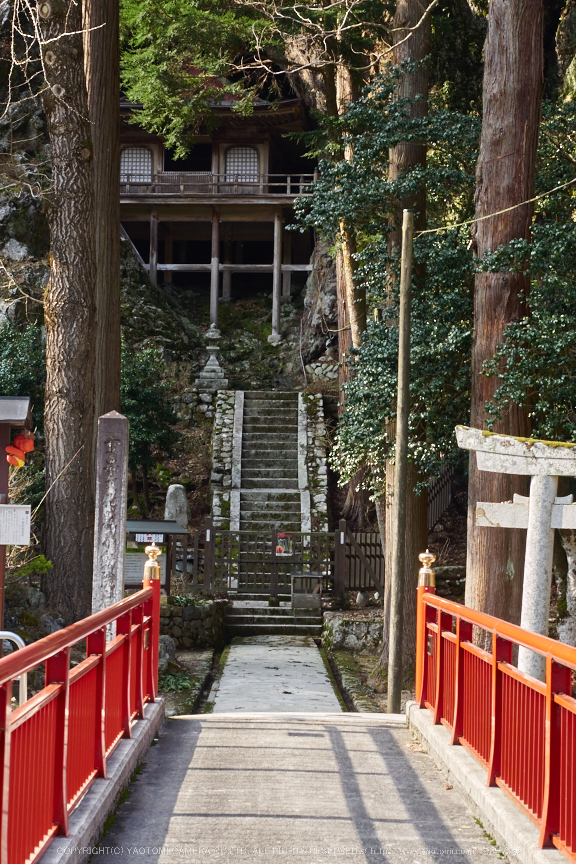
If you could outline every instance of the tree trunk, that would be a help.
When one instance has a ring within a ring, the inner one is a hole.
[[[93,163],[83,62],[82,17],[79,4],[70,4],[65,0],[52,0],[38,6],[42,40],[51,40],[47,48],[43,49],[49,87],[41,94],[51,145],[52,189],[45,202],[50,234],[50,276],[45,295],[46,353],[47,370],[45,416],[46,461],[45,550],[54,567],[50,580],[49,601],[68,622],[90,614],[94,517],[94,399],[95,265],[93,203]]]
[[[478,219],[533,198],[539,122],[543,63],[543,0],[491,0],[485,54],[483,102],[484,109],[480,151],[477,168],[476,215]],[[489,614],[516,622],[520,619],[525,536],[522,530],[477,527],[475,523],[476,502],[481,501],[498,502],[510,500],[515,492],[526,494],[526,478],[477,471],[475,454],[470,455],[466,604]],[[482,374],[483,363],[493,357],[507,324],[525,314],[524,299],[529,286],[528,278],[518,273],[479,273],[475,280],[471,423],[472,427],[483,428],[486,419],[485,404],[492,397],[499,382]],[[516,238],[528,238],[534,205],[527,205],[476,223],[474,240],[478,257]],[[526,436],[530,431],[527,411],[511,405],[493,429],[503,433]]]
[[[403,637],[403,656],[404,674],[414,665],[415,653],[416,589],[419,564],[418,556],[427,547],[427,491],[417,496],[413,490],[422,478],[413,463],[408,462],[407,493]],[[430,22],[427,18],[406,42],[401,42],[409,32],[406,28],[414,27],[422,16],[422,7],[418,0],[398,0],[394,20],[394,64],[423,61],[430,49]],[[401,75],[397,97],[411,99],[410,115],[415,118],[423,117],[427,114],[428,68],[424,64],[413,73]],[[426,143],[399,143],[389,154],[389,179],[394,180],[416,168],[426,164]],[[389,236],[389,249],[391,253],[401,248],[402,209],[413,209],[415,213],[415,228],[420,231],[426,227],[426,192],[422,190],[409,199],[399,202],[394,222],[397,227]],[[391,573],[393,551],[391,538],[395,466],[389,458],[386,463],[386,480],[385,503],[386,512],[385,573]],[[381,665],[386,668],[388,663],[388,631],[390,600],[390,581],[386,578],[384,604],[384,629],[383,648],[380,660]],[[388,424],[388,440],[395,440],[396,422]],[[426,274],[415,269],[416,275],[422,280]]]
[[[118,186],[120,153],[119,140],[119,5],[117,0],[84,0],[85,48],[85,67],[94,158],[94,201],[97,272],[96,291],[97,322],[95,372],[96,417],[113,410],[120,411],[120,208]]]

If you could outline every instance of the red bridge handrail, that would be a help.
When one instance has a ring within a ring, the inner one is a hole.
[[[144,716],[144,703],[155,701],[158,682],[158,655],[160,608],[160,579],[145,580],[143,589],[108,608],[59,631],[0,660],[0,765],[4,766],[0,792],[0,864],[32,864],[39,859],[57,834],[69,835],[69,817],[97,777],[107,777],[107,760],[123,738],[132,738],[132,724]],[[45,665],[41,689],[13,711],[12,706],[12,683],[20,675]],[[111,625],[115,626],[116,635],[107,640]],[[76,650],[71,661],[71,651],[76,645]]]
[[[483,629],[543,655],[554,659],[576,670],[576,648],[545,636],[528,631],[516,625],[475,610],[453,601],[448,600],[432,593],[424,593],[424,604],[437,608]]]
[[[463,745],[487,770],[487,785],[498,785],[540,829],[540,847],[554,845],[571,861],[576,862],[576,700],[572,696],[572,673],[576,668],[576,648],[435,595],[433,587],[418,587],[416,667],[416,699],[420,706],[431,711],[435,723],[444,725],[450,731],[451,743]],[[513,661],[518,645],[544,656],[546,663],[545,682],[521,672]],[[492,648],[488,651],[474,643],[474,627],[484,631],[482,642]]]
[[[0,659],[0,686],[24,673],[44,663],[52,656],[67,648],[71,647],[99,629],[106,626],[128,611],[137,607],[145,600],[152,598],[152,588],[146,588],[101,611],[64,628]]]

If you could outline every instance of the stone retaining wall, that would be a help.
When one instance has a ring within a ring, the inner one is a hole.
[[[200,604],[180,606],[171,604],[171,598],[167,597],[168,602],[160,607],[160,634],[172,636],[178,648],[201,648],[215,646],[224,643],[224,608],[227,600],[204,601]]]
[[[211,478],[212,506],[211,510],[214,526],[226,529],[230,529],[230,491],[232,483],[232,463],[235,398],[235,391],[227,390],[217,391],[216,398],[216,410],[212,440],[212,471]]]
[[[322,645],[325,650],[331,652],[340,650],[355,653],[378,654],[380,650],[383,636],[382,609],[374,609],[373,613],[361,617],[345,612],[325,612],[323,618],[323,624]]]

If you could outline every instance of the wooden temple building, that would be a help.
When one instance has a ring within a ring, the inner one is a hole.
[[[256,100],[252,115],[245,117],[232,110],[234,102],[225,101],[210,108],[217,114],[215,132],[199,135],[186,159],[175,160],[159,136],[147,133],[129,120],[137,106],[121,101],[121,151],[120,192],[122,229],[149,273],[150,282],[155,285],[160,281],[210,290],[210,322],[217,325],[219,300],[227,301],[252,289],[272,290],[272,342],[279,339],[281,298],[290,296],[292,275],[311,270],[312,234],[284,230],[292,220],[294,200],[313,182],[315,164],[304,158],[298,144],[285,135],[308,127],[303,101],[291,98],[272,105],[264,100]]]

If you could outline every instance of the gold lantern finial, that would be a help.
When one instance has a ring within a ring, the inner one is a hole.
[[[435,587],[435,572],[431,567],[432,563],[436,560],[436,556],[427,549],[426,552],[418,554],[419,559],[423,565],[420,569],[418,575],[418,586]]]
[[[161,579],[161,568],[157,560],[158,555],[163,551],[153,543],[145,548],[145,552],[148,556],[148,560],[145,562],[143,579]]]

